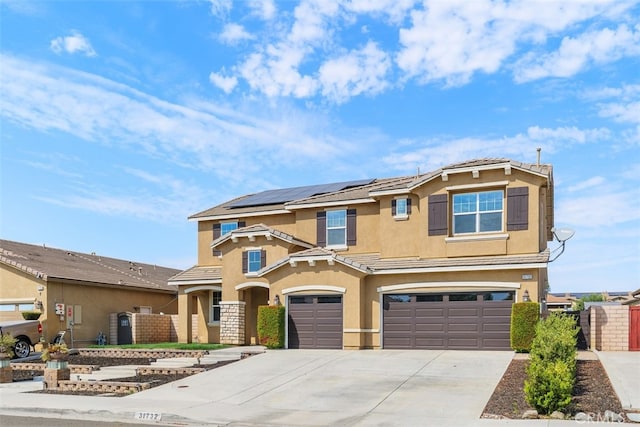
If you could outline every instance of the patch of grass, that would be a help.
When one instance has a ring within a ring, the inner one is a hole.
[[[216,350],[228,347],[229,345],[209,343],[186,343],[166,342],[164,343],[132,344],[120,345],[92,345],[87,347],[92,348],[112,348],[135,349],[167,349],[190,350]]]

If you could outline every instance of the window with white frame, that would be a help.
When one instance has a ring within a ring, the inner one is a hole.
[[[347,246],[347,211],[343,209],[343,210],[326,211],[326,220],[327,246]]]
[[[234,230],[238,229],[238,223],[237,221],[235,222],[223,222],[220,227],[221,229],[221,234],[219,235],[223,236],[229,233]]]
[[[404,218],[408,217],[409,212],[408,207],[408,198],[400,198],[398,199],[394,199],[392,203],[392,213],[395,218]]]
[[[262,265],[262,250],[249,250],[247,254],[247,272],[256,272],[260,270]]]
[[[211,310],[209,319],[210,319],[209,323],[219,323],[220,319],[220,311],[221,291],[211,291]]]
[[[487,232],[498,232],[503,230],[503,206],[504,192],[501,190],[469,193],[453,194],[453,224],[454,234],[478,233]]]

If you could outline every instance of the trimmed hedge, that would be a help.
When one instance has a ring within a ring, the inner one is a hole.
[[[257,325],[258,331],[259,343],[271,349],[276,348],[283,348],[285,343],[285,306],[258,306],[258,312]]]
[[[539,318],[540,305],[536,302],[522,302],[512,304],[510,338],[511,348],[517,352],[529,352],[535,335],[535,331]]]
[[[531,346],[530,357],[530,363],[527,369],[527,378],[524,386],[525,396],[528,403],[541,413],[548,414],[554,411],[564,409],[571,401],[575,381],[576,367],[576,349],[578,328],[574,317],[558,313],[551,313],[549,317],[539,322],[535,329],[536,334]]]
[[[38,320],[42,313],[39,311],[22,311],[21,313],[23,318],[26,320]]]

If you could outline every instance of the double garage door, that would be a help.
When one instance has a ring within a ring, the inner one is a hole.
[[[383,296],[383,347],[389,349],[465,349],[488,350],[510,350],[510,325],[511,307],[515,296],[513,291],[407,294],[387,294]],[[341,349],[343,345],[343,297],[334,295],[288,296],[288,347],[304,349],[320,348],[325,349]]]
[[[383,347],[394,349],[433,349],[510,350],[510,322],[511,308],[514,298],[514,291],[497,291],[492,292],[476,292],[432,294],[403,294],[383,295]]]

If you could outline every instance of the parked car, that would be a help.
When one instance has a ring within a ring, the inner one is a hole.
[[[24,321],[10,321],[0,322],[0,334],[8,334],[17,340],[16,341],[13,350],[16,358],[21,358],[28,357],[31,352],[32,346],[39,342],[42,332],[42,326],[38,320],[26,320]]]

